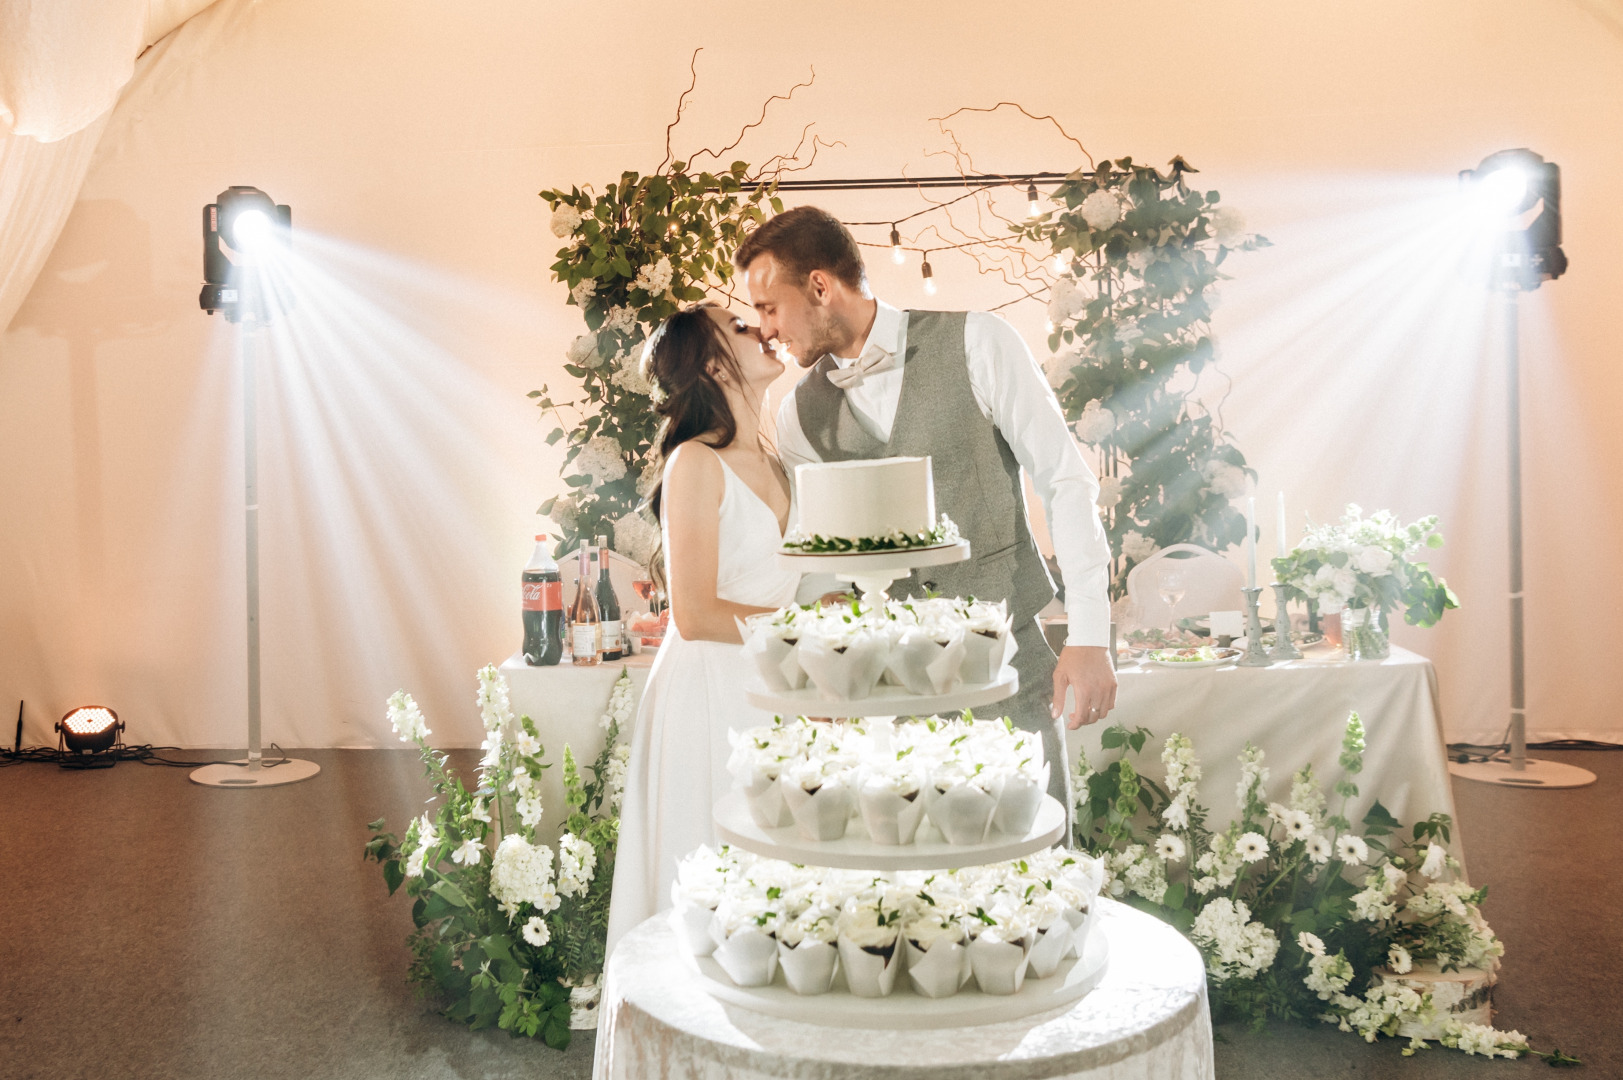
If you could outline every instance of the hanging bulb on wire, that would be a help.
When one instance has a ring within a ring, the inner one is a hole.
[[[1059,275],[1065,274],[1069,267],[1068,262],[1063,252],[1057,252],[1053,255],[1052,262],[1052,269],[1054,274]]]
[[[936,294],[937,290],[932,268],[926,256],[922,264],[921,268],[923,280],[923,288],[925,293],[932,296]]]
[[[1028,216],[1034,219],[1040,216],[1041,211],[1040,209],[1039,194],[1034,182],[1028,185],[1027,195],[1028,201]]]
[[[890,234],[890,241],[892,257],[895,264],[900,265],[905,264],[906,256],[901,244],[901,239],[898,229],[893,225]]]

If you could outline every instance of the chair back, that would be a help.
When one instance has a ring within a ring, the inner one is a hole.
[[[1170,563],[1183,572],[1186,590],[1176,609],[1177,618],[1203,617],[1214,611],[1244,610],[1243,574],[1239,567],[1221,555],[1198,545],[1183,543],[1162,549],[1132,568],[1127,577],[1127,603],[1119,629],[1124,631],[1141,628],[1164,628],[1169,625],[1173,613],[1159,594],[1158,571]]]
[[[648,606],[636,592],[633,586],[634,581],[649,579],[648,569],[616,551],[608,550],[607,554],[610,578],[625,618],[645,612]],[[563,597],[566,609],[572,604],[576,590],[579,560],[578,547],[568,553],[557,557],[563,589]]]

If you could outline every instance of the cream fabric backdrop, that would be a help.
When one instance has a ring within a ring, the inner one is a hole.
[[[484,0],[454,5],[353,0],[224,0],[163,43],[171,55],[128,88],[109,122],[66,230],[0,349],[0,695],[28,699],[28,740],[47,741],[53,716],[89,699],[118,707],[134,740],[240,746],[243,710],[240,418],[229,334],[197,310],[199,208],[230,183],[253,183],[293,206],[300,242],[344,287],[318,343],[264,364],[261,441],[266,735],[285,745],[388,745],[382,699],[401,685],[417,694],[445,745],[477,743],[472,671],[512,653],[518,630],[516,581],[542,499],[557,489],[559,459],[523,393],[563,382],[562,349],[580,327],[547,272],[555,246],[537,190],[654,166],[693,46],[707,46],[678,149],[726,143],[766,98],[817,66],[818,78],[739,152],[759,158],[791,146],[805,121],[847,144],[823,155],[823,176],[940,171],[942,138],[927,120],[958,106],[1016,100],[1059,117],[1097,153],[1161,162],[1181,152],[1278,247],[1235,260],[1218,322],[1232,386],[1223,414],[1261,475],[1265,536],[1274,489],[1323,520],[1349,500],[1408,516],[1441,511],[1450,543],[1435,562],[1468,603],[1435,631],[1399,631],[1399,641],[1437,660],[1450,733],[1496,736],[1505,716],[1502,389],[1499,374],[1420,335],[1393,334],[1392,298],[1343,286],[1369,217],[1502,147],[1528,145],[1563,165],[1570,274],[1526,303],[1525,393],[1530,713],[1535,731],[1623,737],[1623,673],[1581,654],[1623,591],[1615,545],[1623,496],[1613,300],[1623,288],[1623,234],[1610,182],[1623,168],[1623,35],[1608,5],[1464,0],[1445,3],[1085,3],[1066,15],[932,3],[822,5],[818,19],[775,28],[757,4],[716,4],[674,23],[666,4],[623,4],[607,28],[596,6]],[[983,169],[1068,168],[1067,145],[1040,126],[1007,118],[961,125]],[[962,261],[941,258],[937,306],[978,306],[1007,298]],[[874,261],[875,286],[887,299],[921,305],[916,268]],[[887,217],[912,200],[826,200],[845,216]],[[1042,312],[1012,312],[1041,353]]]

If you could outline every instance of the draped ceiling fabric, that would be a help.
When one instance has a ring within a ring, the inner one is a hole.
[[[72,211],[108,115],[135,71],[138,55],[215,0],[6,0],[0,7],[0,332],[6,328],[31,287]]]

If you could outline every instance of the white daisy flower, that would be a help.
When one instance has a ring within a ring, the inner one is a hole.
[[[1156,854],[1165,862],[1181,862],[1186,854],[1186,849],[1183,841],[1179,837],[1169,834],[1162,834],[1155,843]]]
[[[1337,858],[1350,865],[1358,865],[1364,863],[1369,858],[1369,850],[1367,844],[1360,838],[1354,835],[1346,834],[1337,838],[1336,843]]]
[[[1306,852],[1310,860],[1316,864],[1324,864],[1328,862],[1332,852],[1332,847],[1328,839],[1321,834],[1314,834],[1306,840]]]
[[[1285,814],[1281,823],[1292,840],[1305,840],[1314,833],[1313,822],[1310,816],[1301,810],[1289,810]]]
[[[1235,843],[1235,852],[1246,862],[1256,862],[1266,857],[1269,852],[1269,846],[1267,840],[1261,835],[1255,832],[1247,832],[1239,837]]]
[[[550,928],[544,919],[539,916],[532,916],[526,922],[521,931],[525,941],[533,946],[540,947],[546,945],[550,940]]]
[[[1398,945],[1394,944],[1389,948],[1388,959],[1388,965],[1396,974],[1404,974],[1412,971],[1412,958],[1410,952]]]
[[[1320,938],[1308,932],[1304,931],[1298,934],[1297,943],[1304,952],[1314,956],[1326,956],[1325,946]]]

